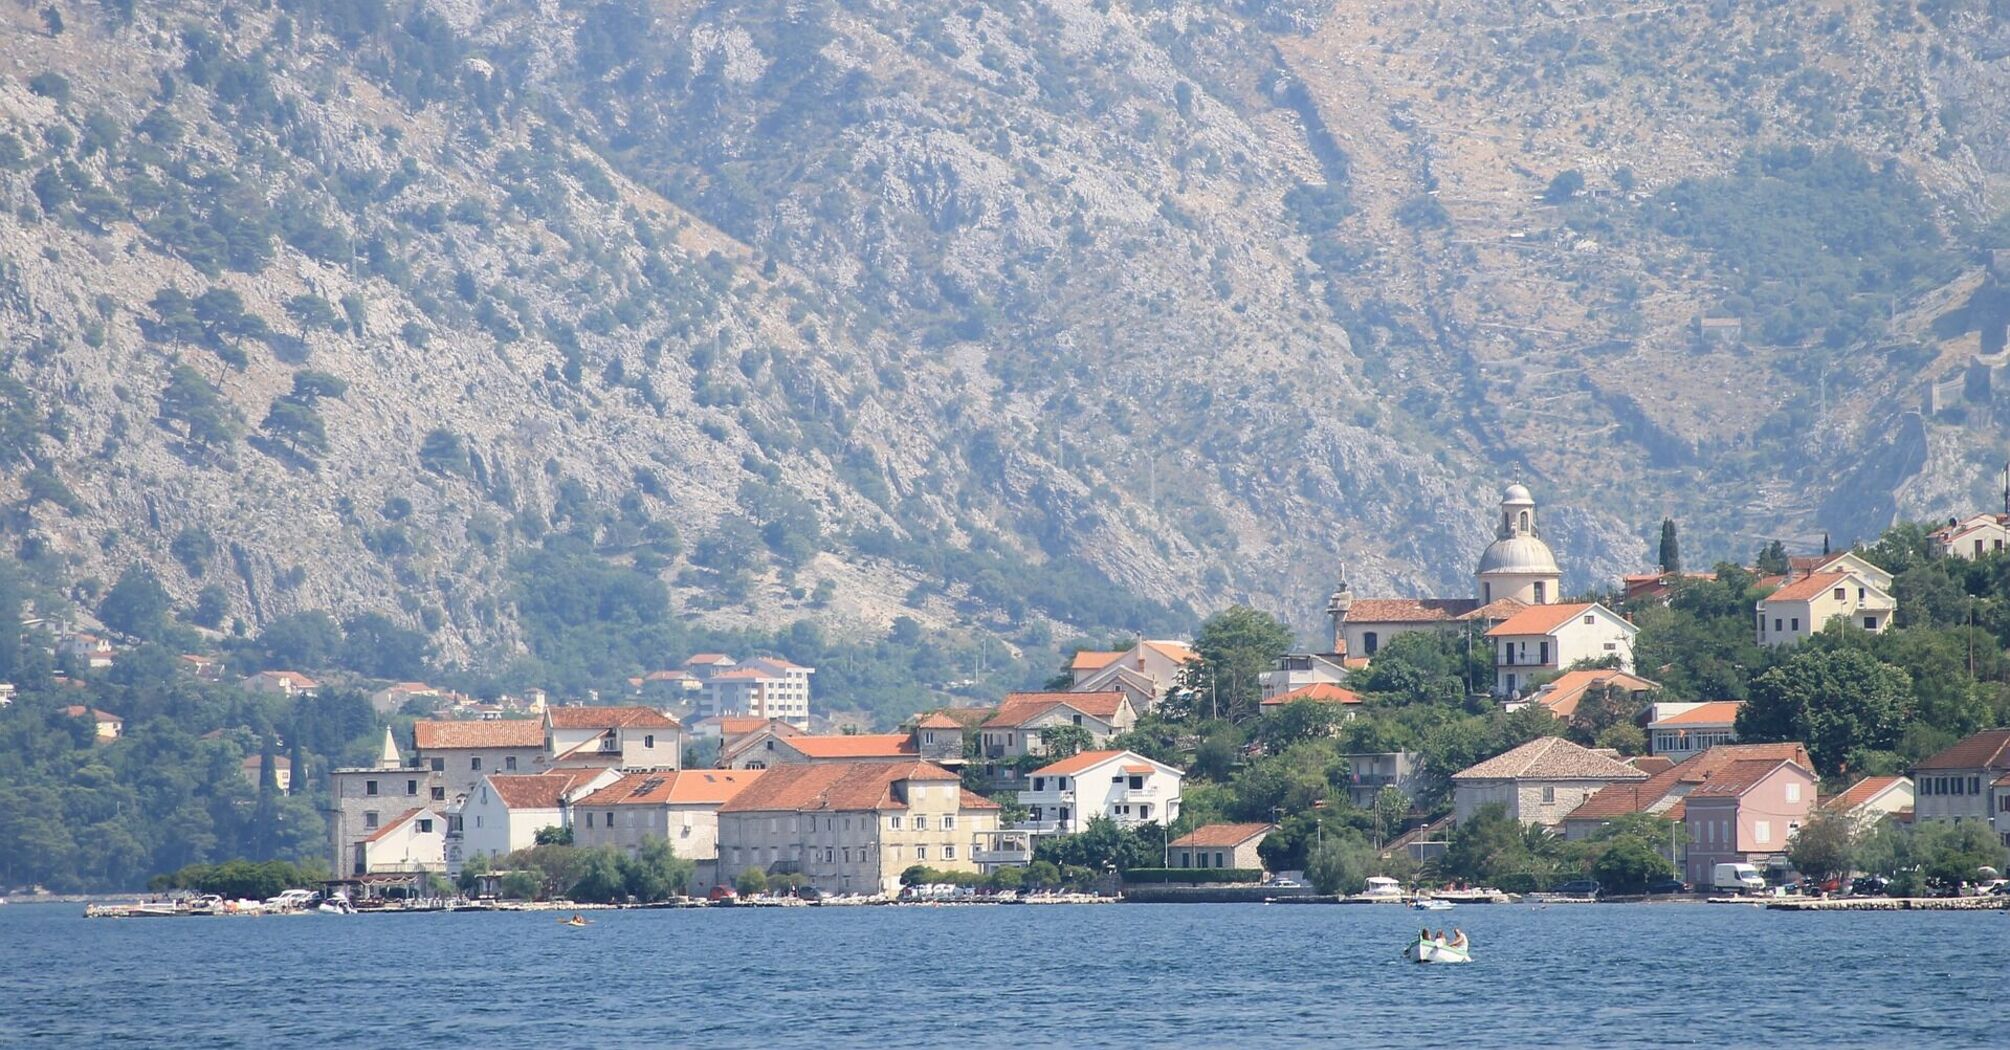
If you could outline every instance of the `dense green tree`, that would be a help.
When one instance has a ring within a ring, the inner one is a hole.
[[[1192,646],[1200,661],[1192,686],[1198,694],[1208,696],[1211,704],[1218,703],[1222,715],[1238,721],[1256,715],[1261,695],[1261,674],[1271,670],[1277,659],[1290,649],[1294,639],[1288,627],[1269,614],[1237,604],[1204,620]]]
[[[1755,560],[1755,568],[1761,575],[1783,575],[1790,571],[1791,565],[1789,556],[1782,542],[1776,539],[1766,544],[1758,553]]]
[[[171,607],[170,597],[149,568],[134,564],[124,570],[99,605],[98,617],[107,627],[133,637],[158,638],[165,630]]]
[[[1672,518],[1664,518],[1661,528],[1658,562],[1663,572],[1670,573],[1681,573],[1681,557],[1676,525]]]
[[[1647,886],[1655,880],[1670,877],[1674,874],[1673,865],[1649,842],[1637,837],[1628,836],[1613,840],[1598,853],[1592,864],[1591,873],[1605,893],[1632,894],[1645,892]]]
[[[759,896],[768,890],[768,877],[759,867],[747,867],[735,879],[735,889],[742,896]]]
[[[1307,878],[1318,892],[1324,894],[1350,894],[1360,892],[1365,886],[1367,877],[1373,873],[1376,856],[1373,847],[1355,835],[1332,835],[1314,848],[1305,868]]]
[[[160,414],[162,419],[183,422],[188,441],[200,448],[227,448],[234,442],[242,427],[242,421],[234,406],[224,399],[215,386],[187,365],[177,365],[171,370],[169,383],[162,395]]]
[[[1990,877],[1981,871],[1985,866],[2000,876],[2010,853],[1985,821],[1925,821],[1914,829],[1914,851],[1920,862],[1922,873],[1931,884],[1949,890]]]
[[[1824,774],[1847,772],[1864,752],[1888,750],[1896,743],[1912,701],[1912,683],[1906,673],[1857,648],[1822,648],[1803,644],[1779,665],[1753,679],[1751,699],[1738,714],[1737,730],[1741,740],[1756,742],[1797,740],[1806,743],[1812,759]]]
[[[323,398],[339,400],[343,398],[348,388],[348,381],[329,373],[313,370],[302,370],[294,374],[291,392],[287,395],[289,399],[302,405],[311,406]]]
[[[1817,881],[1846,876],[1852,871],[1855,860],[1856,824],[1852,817],[1827,810],[1816,810],[1791,836],[1788,843],[1788,857],[1796,870]]]
[[[260,426],[274,438],[285,443],[297,454],[311,458],[326,452],[328,446],[325,422],[313,406],[282,398],[273,402]]]
[[[1309,698],[1301,698],[1263,715],[1255,728],[1254,737],[1270,752],[1280,752],[1299,742],[1329,737],[1347,717],[1346,707]]]
[[[1048,762],[1072,756],[1094,746],[1094,738],[1086,728],[1073,725],[1061,725],[1041,728],[1039,736]]]
[[[191,525],[179,531],[170,544],[170,553],[186,570],[193,577],[201,577],[216,554],[216,543],[209,531],[201,526]]]

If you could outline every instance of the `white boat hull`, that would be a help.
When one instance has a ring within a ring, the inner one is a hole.
[[[1472,961],[1469,947],[1455,947],[1432,940],[1420,939],[1411,944],[1405,951],[1405,958],[1415,963],[1468,963]]]

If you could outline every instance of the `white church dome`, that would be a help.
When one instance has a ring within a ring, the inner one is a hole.
[[[1551,548],[1542,540],[1530,534],[1521,534],[1496,539],[1485,549],[1476,571],[1479,575],[1494,573],[1560,575],[1560,569]]]

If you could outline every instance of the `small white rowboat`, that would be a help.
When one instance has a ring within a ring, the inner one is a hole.
[[[1421,936],[1404,950],[1404,958],[1417,963],[1467,963],[1472,962],[1469,943],[1455,946],[1433,938]]]

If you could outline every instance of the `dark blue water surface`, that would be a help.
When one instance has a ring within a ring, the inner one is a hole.
[[[2010,1047],[2010,919],[2003,913],[1793,914],[1711,905],[1471,906],[1430,914],[1389,906],[1142,905],[928,908],[831,908],[600,912],[586,930],[560,927],[548,913],[83,920],[80,906],[12,904],[0,909],[0,1044],[61,1047],[227,1047],[1137,1046]],[[1425,921],[1468,930],[1477,960],[1470,966],[1417,966],[1398,959],[1405,940]]]

